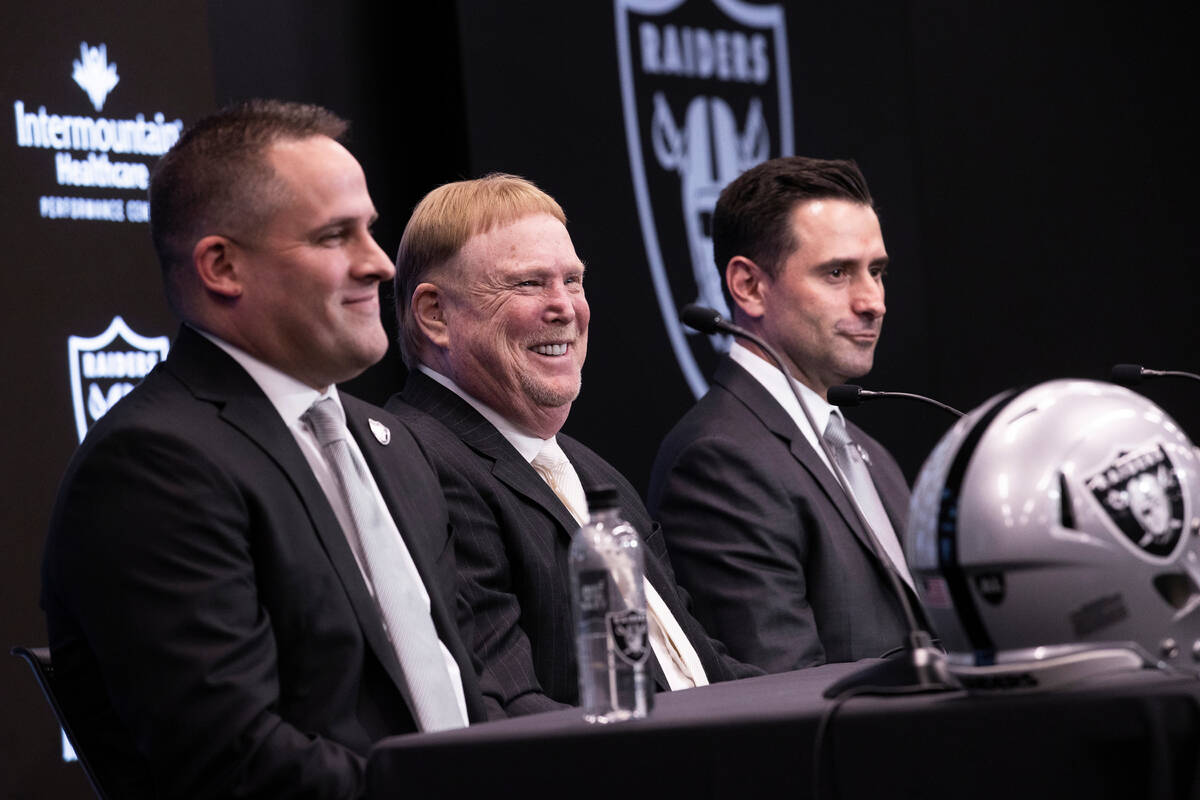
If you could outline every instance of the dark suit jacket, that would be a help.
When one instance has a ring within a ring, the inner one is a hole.
[[[728,356],[721,360],[709,391],[680,421],[662,443],[652,472],[648,506],[665,527],[668,549],[682,585],[694,595],[697,618],[738,657],[772,672],[878,656],[905,643],[904,617],[885,571],[892,569],[873,554],[867,536],[829,470],[789,416],[762,385]],[[878,492],[898,535],[903,535],[909,491],[898,466],[884,448],[854,425],[847,426],[853,439],[866,449]]]
[[[567,556],[570,539],[578,524],[546,483],[492,424],[461,398],[415,369],[410,373],[403,392],[389,400],[388,409],[407,422],[434,463],[446,495],[455,532],[461,592],[471,608],[475,656],[482,663],[481,688],[491,709],[514,716],[578,704],[577,669]],[[612,466],[575,440],[560,434],[557,439],[578,473],[585,490],[604,484],[618,488],[622,515],[644,536],[646,576],[673,612],[697,652],[711,682],[761,673],[731,660],[720,646],[712,642],[686,608],[686,599],[677,590],[658,524],[652,522],[635,490]],[[667,686],[656,662],[652,668],[661,689]]]
[[[350,798],[363,793],[364,754],[383,736],[416,730],[399,664],[335,515],[290,431],[252,378],[224,352],[185,326],[166,360],[92,429],[68,466],[53,516],[43,564],[43,600],[57,681],[93,758],[122,783],[120,796]],[[446,507],[432,470],[404,425],[382,410],[342,395],[349,424],[394,516],[430,595],[435,627],[460,664],[470,717],[486,718],[470,657],[456,629],[453,548]],[[386,423],[393,436],[385,447],[368,431],[368,416]]]

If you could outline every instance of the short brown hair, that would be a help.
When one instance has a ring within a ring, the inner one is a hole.
[[[784,261],[801,243],[794,241],[790,219],[795,207],[808,201],[824,199],[843,199],[874,208],[874,203],[862,173],[854,160],[830,160],[796,156],[771,159],[751,168],[727,185],[718,198],[712,220],[714,258],[730,308],[735,308],[725,283],[725,270],[731,258],[740,255],[753,260],[772,280],[776,279]]]
[[[558,203],[529,180],[509,174],[491,173],[479,179],[448,183],[429,192],[416,206],[407,224],[396,256],[395,295],[400,348],[405,363],[411,368],[416,366],[421,333],[410,312],[410,306],[415,289],[431,271],[453,259],[471,237],[534,214],[547,213],[566,225],[565,214]]]
[[[344,120],[320,106],[274,100],[251,100],[222,109],[193,123],[154,167],[149,192],[152,239],[162,267],[169,303],[178,311],[179,304],[172,277],[176,268],[190,263],[192,247],[201,237],[219,232],[228,235],[263,227],[280,204],[284,190],[263,154],[279,140],[299,140],[322,135],[339,141],[350,125]]]

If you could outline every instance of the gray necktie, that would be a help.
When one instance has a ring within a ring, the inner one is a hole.
[[[301,417],[314,433],[335,475],[343,497],[357,531],[348,533],[357,536],[368,576],[390,640],[403,670],[420,730],[431,731],[464,727],[466,722],[463,718],[428,607],[402,565],[410,557],[403,541],[381,518],[383,512],[372,491],[365,465],[355,457],[347,441],[348,433],[339,416],[334,398],[324,398],[314,403]]]
[[[878,541],[901,577],[912,587],[913,581],[905,560],[899,540],[883,506],[860,449],[851,439],[839,414],[831,413],[823,438],[831,447],[838,465],[849,481],[850,487]]]

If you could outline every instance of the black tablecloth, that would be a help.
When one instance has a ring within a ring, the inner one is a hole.
[[[980,697],[958,693],[894,697],[854,697],[837,706],[821,697],[821,690],[856,666],[840,664],[659,695],[651,718],[613,725],[589,725],[573,710],[490,723],[458,731],[397,737],[381,742],[369,760],[370,797],[438,797],[687,798],[792,797],[899,798],[1200,798],[1200,680],[1143,671],[1052,693]],[[814,746],[823,717],[827,719],[819,748]],[[819,792],[814,796],[814,771],[819,771]]]

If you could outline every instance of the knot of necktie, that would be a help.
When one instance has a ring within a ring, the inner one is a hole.
[[[851,445],[852,441],[844,424],[841,418],[838,414],[834,413],[830,415],[824,434],[825,440],[834,446],[841,448],[847,448]]]
[[[577,474],[569,459],[555,439],[550,439],[530,463],[578,523],[585,524],[589,517],[585,491]]]
[[[532,464],[537,471],[556,489],[563,485],[562,479],[565,472],[569,467],[569,460],[555,441],[551,440],[543,448],[533,459]]]
[[[319,444],[323,447],[337,441],[345,439],[345,427],[337,411],[337,403],[331,396],[315,401],[304,413],[301,418],[313,432]]]

